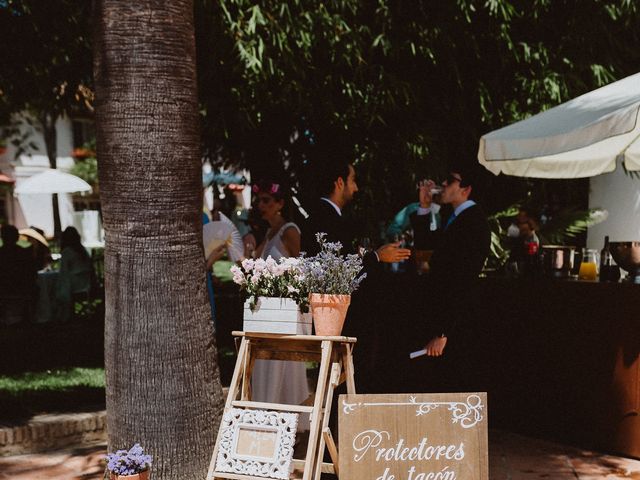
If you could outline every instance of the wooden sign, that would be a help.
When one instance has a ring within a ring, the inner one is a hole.
[[[341,395],[339,401],[339,469],[341,478],[365,480],[488,480],[488,447],[486,393],[445,393],[441,394],[405,394]]]

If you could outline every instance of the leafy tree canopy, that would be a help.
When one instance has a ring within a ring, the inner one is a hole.
[[[14,112],[29,111],[45,130],[45,139],[55,124],[55,120],[64,113],[90,110],[93,95],[91,90],[92,58],[90,44],[90,14],[91,2],[76,0],[57,0],[53,2],[37,0],[0,0],[0,56],[4,65],[0,72],[0,124],[8,125]],[[48,151],[52,146],[55,154],[55,142],[51,145],[47,142]]]
[[[484,133],[636,72],[639,64],[640,16],[636,3],[630,0],[581,1],[577,0],[504,0],[432,2],[426,0],[361,2],[352,0],[278,2],[274,0],[201,0],[197,2],[197,31],[204,142],[213,160],[249,166],[255,175],[287,174],[299,178],[313,144],[339,139],[358,163],[362,183],[369,187],[360,193],[360,207],[370,212],[376,205],[376,219],[389,219],[394,211],[414,197],[413,184],[417,176],[438,174],[450,163],[476,162],[478,139]],[[518,188],[492,190],[492,201],[504,205],[527,192],[527,183],[517,179],[497,179]]]
[[[317,144],[340,143],[346,155],[357,161],[362,188],[357,206],[369,216],[369,228],[413,199],[415,178],[442,173],[452,163],[475,163],[478,138],[484,133],[636,72],[640,63],[640,11],[633,0],[461,0],[440,3],[426,0],[331,1],[291,0],[196,0],[196,34],[204,153],[215,162],[249,167],[255,176],[288,176],[294,185],[314,164],[309,154]],[[54,116],[87,103],[91,99],[90,4],[83,0],[0,0],[0,55],[6,68],[0,69],[0,123],[6,123],[10,114],[25,109]],[[501,177],[494,180],[489,208],[502,208],[523,197],[540,182]],[[569,190],[583,195],[584,186]]]
[[[21,108],[30,108],[62,112],[86,100],[85,96],[91,93],[84,88],[91,85],[92,59],[90,45],[90,3],[76,0],[59,0],[55,2],[45,2],[37,0],[2,0],[0,4],[0,53],[5,67],[0,70],[1,106],[0,114],[5,115],[13,113]]]

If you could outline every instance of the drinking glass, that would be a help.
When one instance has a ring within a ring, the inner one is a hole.
[[[597,279],[598,269],[598,251],[594,249],[587,249],[583,249],[582,258],[578,275],[579,280],[594,281]]]
[[[371,241],[369,237],[363,237],[359,239],[358,244],[358,253],[362,256],[363,256],[368,252],[372,250],[371,245]]]
[[[413,251],[414,260],[416,265],[417,273],[421,274],[425,273],[429,271],[429,262],[431,257],[433,253],[433,250],[421,250],[417,249]]]
[[[435,184],[429,189],[431,195],[437,195],[441,194],[444,189],[443,185]],[[421,180],[416,186],[417,189],[419,189],[423,186],[426,186],[428,181],[426,180]]]

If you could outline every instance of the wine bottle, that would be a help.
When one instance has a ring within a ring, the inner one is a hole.
[[[605,241],[603,249],[601,250],[600,261],[600,282],[617,282],[620,277],[620,271],[618,266],[614,264],[613,258],[610,251],[609,240],[609,236],[605,236]]]

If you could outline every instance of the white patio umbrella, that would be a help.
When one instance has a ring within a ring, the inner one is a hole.
[[[640,170],[640,72],[600,88],[524,120],[481,136],[478,155],[479,162],[494,174],[504,173],[508,175],[543,178],[574,178],[589,177],[613,171],[616,166],[616,159],[621,157],[627,170]]]
[[[14,193],[27,195],[40,194],[70,193],[81,192],[88,192],[92,190],[91,186],[85,181],[77,176],[59,171],[55,169],[50,169],[34,175],[23,181],[15,188]]]

